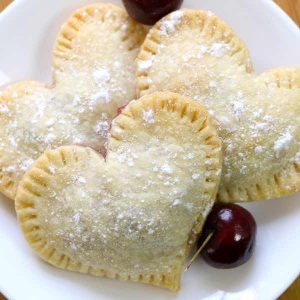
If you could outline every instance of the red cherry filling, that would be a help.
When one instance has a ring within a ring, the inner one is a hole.
[[[123,105],[125,106],[122,106],[117,109],[117,113],[115,117],[116,118],[121,114],[126,107],[128,105]],[[109,126],[108,132],[112,131],[111,130],[113,119]]]
[[[99,149],[96,149],[92,147],[82,144],[77,144],[77,146],[88,147],[92,149],[99,154],[101,154],[102,155],[105,160],[107,156],[107,150],[105,146],[103,146]],[[116,114],[115,118],[121,114],[127,105],[120,107],[117,109],[117,116]],[[112,124],[112,122],[111,122],[109,127],[108,132],[110,132]]]
[[[105,148],[104,146],[100,148],[98,152],[99,153],[103,156],[104,159],[106,159],[107,155],[107,151],[106,146]]]
[[[136,20],[144,24],[148,25],[152,25],[154,24],[163,17],[175,10],[179,9],[184,1],[182,0],[122,0],[127,11],[130,16]]]
[[[121,114],[126,107],[128,105],[123,105],[125,106],[120,107],[117,109],[117,113],[116,117]]]
[[[252,214],[242,207],[234,204],[217,204],[212,211],[205,224],[202,236],[198,244],[201,245],[208,235],[212,233],[212,236],[202,250],[201,254],[205,261],[210,265],[217,268],[221,268],[225,269],[232,268],[242,265],[250,259],[254,251],[257,226]]]

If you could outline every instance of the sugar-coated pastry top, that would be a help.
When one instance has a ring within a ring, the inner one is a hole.
[[[265,199],[279,197],[300,190],[300,69],[294,68],[275,69],[258,76],[251,74],[251,64],[248,52],[245,46],[236,36],[227,24],[211,13],[198,10],[181,10],[173,13],[163,19],[154,26],[149,33],[143,45],[137,61],[138,91],[141,96],[157,91],[173,91],[194,99],[206,106],[210,113],[218,122],[218,131],[223,143],[224,158],[222,179],[218,199],[227,202],[233,202]]]
[[[136,97],[135,90],[135,77],[134,62],[140,46],[145,36],[145,28],[130,19],[123,9],[109,4],[95,4],[83,8],[76,11],[63,27],[58,37],[54,50],[53,74],[55,83],[48,87],[43,84],[35,82],[24,82],[18,83],[1,92],[0,97],[0,189],[4,194],[13,199],[15,195],[18,184],[24,173],[33,162],[44,150],[63,145],[73,144],[88,145],[98,150],[104,145],[111,120],[116,114],[117,108],[126,104]]]
[[[59,267],[91,274],[149,283],[175,290],[179,288],[181,271],[184,261],[202,229],[203,223],[215,200],[221,173],[221,142],[217,136],[215,126],[205,109],[199,104],[176,94],[168,93],[156,93],[131,102],[122,113],[114,120],[108,142],[107,155],[105,159],[92,149],[79,146],[66,146],[46,152],[36,161],[21,181],[16,198],[16,206],[19,222],[27,240],[43,259]]]

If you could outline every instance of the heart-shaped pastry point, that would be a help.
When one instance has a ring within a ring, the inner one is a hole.
[[[179,287],[181,270],[185,259],[200,233],[204,221],[214,202],[221,172],[221,144],[213,124],[205,109],[199,104],[176,94],[168,93],[156,93],[131,102],[113,123],[108,144],[106,160],[92,149],[78,146],[66,146],[50,151],[46,151],[25,175],[19,186],[16,201],[16,208],[18,219],[27,240],[43,259],[60,268],[112,278],[144,282],[163,287],[176,291]]]
[[[68,144],[82,144],[90,146],[98,150],[103,146],[112,119],[116,114],[117,108],[126,104],[135,98],[135,77],[134,62],[141,44],[145,36],[145,28],[130,19],[123,9],[109,4],[95,4],[83,8],[76,11],[63,27],[58,37],[54,50],[54,58],[53,67],[54,83],[48,87],[43,84],[35,82],[22,82],[11,86],[0,94],[0,191],[9,197],[14,199],[18,183],[27,169],[46,149]]]
[[[218,199],[222,201],[245,201],[272,198],[289,194],[300,189],[300,69],[293,68],[285,69],[275,69],[258,76],[251,75],[251,64],[247,49],[227,25],[211,13],[194,10],[181,10],[173,13],[155,25],[148,35],[138,57],[138,90],[141,96],[152,92],[167,90],[183,94],[204,104],[218,121],[218,133],[222,139],[224,156],[223,172]]]

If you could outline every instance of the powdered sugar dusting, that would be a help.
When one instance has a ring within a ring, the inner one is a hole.
[[[172,13],[163,21],[162,21],[160,29],[161,35],[168,35],[172,33],[176,30],[176,27],[180,24],[181,20],[181,19],[184,15],[185,14],[181,11],[176,11]]]
[[[55,230],[48,235],[54,246],[58,242],[83,261],[106,263],[117,268],[121,265],[123,271],[145,268],[145,262],[140,259],[140,249],[147,248],[147,254],[154,258],[146,267],[151,271],[155,269],[168,270],[171,265],[160,259],[159,252],[171,249],[170,262],[176,256],[185,254],[186,232],[190,231],[199,216],[206,217],[208,209],[213,203],[213,188],[216,163],[214,156],[206,158],[207,151],[201,144],[192,142],[194,135],[199,134],[183,126],[182,131],[176,131],[177,122],[170,121],[169,126],[159,127],[160,121],[166,118],[155,110],[149,108],[134,116],[137,126],[132,126],[132,132],[128,139],[112,141],[104,165],[98,164],[93,155],[85,157],[78,156],[78,160],[57,169],[52,165],[47,168],[61,186],[48,191],[52,198],[46,203],[45,216],[42,220],[50,223],[47,227]],[[130,246],[136,254],[133,256],[125,250]],[[147,126],[155,121],[158,126]],[[174,216],[181,221],[174,223]],[[100,123],[106,118],[101,116]],[[182,243],[177,242],[178,238],[182,239]],[[211,181],[207,184],[207,175]],[[180,116],[173,116],[179,120]],[[98,126],[102,128],[102,123]]]
[[[91,96],[91,100],[90,105],[93,106],[94,106],[96,102],[105,103],[110,103],[112,99],[110,95],[108,91],[109,90],[103,89],[101,90],[100,90]]]
[[[237,98],[237,99],[231,102],[230,104],[232,107],[232,111],[234,115],[237,119],[240,119],[242,115],[245,111],[245,104],[241,98]]]
[[[255,149],[255,153],[258,154],[262,153],[263,151],[263,147],[261,146],[256,146]]]
[[[8,114],[9,113],[9,109],[8,109],[7,105],[3,104],[5,103],[0,103],[0,113],[4,114]]]
[[[55,164],[54,166],[51,162],[48,167],[49,171],[51,175],[55,175],[56,171],[56,169]]]
[[[178,206],[182,204],[182,201],[179,199],[175,199],[173,203],[173,206]]]
[[[111,76],[109,70],[106,68],[98,68],[100,69],[96,69],[93,73],[93,76],[95,81],[97,85],[101,86],[103,84],[108,82],[111,78]]]
[[[230,45],[227,44],[222,42],[215,42],[209,45],[202,44],[198,47],[197,52],[192,51],[188,52],[183,55],[183,60],[185,63],[190,61],[192,59],[200,59],[204,57],[206,55],[210,55],[216,58],[220,58],[227,54],[230,50]],[[212,86],[210,87],[214,87],[216,86]],[[214,85],[213,82],[212,85]]]
[[[150,124],[154,124],[155,122],[153,110],[149,110],[147,111],[143,111],[143,119],[146,123]]]
[[[223,56],[229,51],[230,47],[228,44],[222,43],[217,43],[217,42],[212,44],[209,51],[211,55],[216,57],[219,58]]]
[[[206,218],[210,212],[212,208],[213,205],[211,204],[207,204],[202,212],[202,213],[203,218]]]
[[[102,113],[101,116],[100,120],[98,121],[94,127],[94,131],[100,136],[104,138],[106,138],[108,134],[108,132],[110,128],[110,124],[109,119],[107,115],[108,114]]]
[[[149,59],[145,60],[139,60],[138,63],[138,70],[141,72],[148,71],[152,66],[154,60],[154,56],[152,55]]]
[[[11,147],[16,148],[17,147],[17,143],[16,139],[12,136],[11,135],[8,139],[10,146],[13,146]]]
[[[83,10],[80,12],[85,21],[85,26],[79,28],[72,40],[72,49],[68,49],[68,59],[59,59],[59,67],[55,71],[55,83],[48,86],[32,82],[19,83],[15,90],[11,88],[5,91],[6,100],[0,103],[0,111],[2,123],[1,127],[0,150],[3,156],[1,167],[3,172],[16,173],[12,178],[13,184],[18,183],[23,174],[44,151],[64,145],[78,144],[84,146],[89,146],[98,151],[103,148],[107,140],[111,120],[115,117],[117,108],[126,104],[135,97],[135,60],[140,46],[137,37],[141,40],[144,30],[141,25],[133,24],[129,19],[119,18],[119,12],[114,13],[114,9],[107,8],[107,16],[114,19],[114,24],[121,22],[117,33],[111,24],[111,20],[104,19],[93,15],[92,11],[88,12]],[[10,79],[5,73],[0,71],[0,86],[7,84]],[[56,175],[57,171],[54,166],[50,166],[48,171],[49,175]],[[129,31],[132,38],[124,42],[123,38]],[[93,9],[98,15],[103,9]],[[104,22],[110,26],[102,26]]]
[[[274,149],[275,154],[276,158],[279,158],[281,154],[284,150],[288,150],[290,145],[293,140],[293,137],[289,131],[287,131],[282,135],[275,141],[273,149]]]
[[[164,174],[172,174],[173,172],[172,168],[167,164],[164,164],[161,168],[161,173]]]
[[[197,180],[202,176],[198,173],[194,173],[192,176],[193,181],[194,180]]]
[[[254,187],[261,180],[252,174],[261,172],[263,180],[267,180],[268,172],[281,171],[288,162],[300,161],[300,155],[293,155],[295,148],[299,146],[299,118],[295,112],[293,116],[291,101],[296,102],[299,92],[278,89],[265,84],[265,76],[254,76],[250,75],[251,64],[245,52],[236,43],[232,43],[234,34],[228,29],[210,38],[210,30],[215,33],[218,26],[214,18],[207,23],[199,31],[196,26],[189,30],[181,26],[176,34],[163,38],[155,59],[155,63],[149,69],[148,76],[152,81],[147,91],[174,91],[198,101],[208,108],[209,112],[217,122],[218,133],[222,140],[224,152],[223,175],[221,182],[221,188],[225,196],[227,190],[241,189]],[[190,182],[194,174],[190,174]],[[283,77],[278,80],[285,80]]]
[[[216,88],[217,86],[217,85],[216,81],[213,80],[209,82],[209,87],[212,88]]]
[[[3,168],[4,172],[13,173],[15,173],[17,169],[18,168],[14,165],[11,165]]]
[[[34,160],[32,159],[26,159],[28,160],[24,160],[21,164],[20,167],[22,171],[27,171],[31,166],[34,162]]]

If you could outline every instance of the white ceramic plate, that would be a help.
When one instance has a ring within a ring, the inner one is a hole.
[[[299,250],[300,246],[300,193],[290,197],[246,206],[254,215],[258,224],[257,248],[254,256],[249,263],[233,270],[217,270],[210,267],[200,260],[194,264],[188,273],[183,275],[181,291],[177,294],[142,284],[126,283],[72,273],[56,269],[38,259],[22,237],[17,224],[13,204],[7,199],[0,199],[0,289],[9,299],[32,300],[41,299],[46,300],[75,299],[119,299],[168,300],[173,299],[196,300],[205,298],[214,299],[237,299],[248,300],[260,299],[265,300],[277,298],[292,282],[300,272]],[[51,49],[60,26],[73,10],[92,1],[82,0],[17,0],[0,15],[0,84],[25,79],[50,80]],[[211,10],[228,22],[247,44],[254,60],[256,73],[271,67],[287,65],[300,65],[300,29],[270,0],[186,0],[184,6]],[[120,5],[118,0],[109,1]]]

